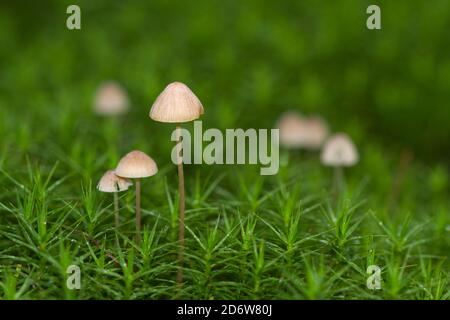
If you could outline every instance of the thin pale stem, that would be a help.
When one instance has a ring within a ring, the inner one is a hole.
[[[118,193],[116,192],[114,192],[114,213],[115,225],[117,229],[119,226],[120,221],[119,220],[119,202]]]
[[[177,283],[181,284],[183,281],[183,266],[184,258],[185,236],[185,198],[184,175],[183,169],[182,148],[181,129],[181,125],[177,123],[177,135],[178,139],[177,146],[177,159],[178,167],[179,189],[179,248],[178,259],[179,263],[179,267],[177,275]]]
[[[335,194],[334,195],[336,200],[338,199],[342,192],[344,187],[344,172],[343,167],[339,166],[334,168],[334,192]]]
[[[139,245],[141,238],[140,232],[141,228],[141,188],[140,179],[136,179],[135,183],[136,191],[136,241]]]

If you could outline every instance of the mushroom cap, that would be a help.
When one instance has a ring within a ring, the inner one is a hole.
[[[327,124],[323,119],[317,116],[306,118],[295,112],[290,111],[283,114],[278,121],[277,126],[280,131],[280,143],[283,147],[291,149],[301,149],[299,148],[314,150],[319,149],[323,144],[329,133]]]
[[[302,146],[301,135],[303,123],[303,118],[299,113],[292,111],[288,111],[283,113],[277,122],[276,126],[279,130],[279,135],[280,143],[283,147],[287,148],[292,149],[300,148]]]
[[[128,179],[120,177],[115,174],[114,170],[108,170],[102,177],[99,182],[97,186],[97,189],[102,192],[106,192],[109,193],[125,191],[132,185],[132,182]]]
[[[142,151],[135,150],[127,154],[120,160],[118,165],[115,171],[116,175],[126,178],[143,178],[155,175],[158,171],[157,165],[154,160]]]
[[[323,165],[330,166],[352,166],[356,164],[359,160],[359,156],[356,147],[352,141],[349,136],[343,133],[339,133],[330,137],[326,142],[322,150],[321,157],[321,161]]]
[[[166,87],[160,94],[155,101],[152,106],[149,114],[150,118],[156,121],[170,123],[175,123],[188,122],[199,118],[204,112],[203,106],[195,94],[184,84],[180,82],[173,82]]]
[[[318,116],[312,116],[306,120],[304,124],[305,126],[305,131],[303,139],[304,141],[304,148],[314,150],[318,150],[323,144],[329,135],[329,131],[328,126],[324,119]]]
[[[107,81],[100,85],[100,86],[97,90],[94,100],[94,110],[98,115],[109,116],[113,116],[117,115],[122,114],[128,111],[129,107],[129,101],[128,96],[125,90],[121,85],[116,82],[112,81]]]

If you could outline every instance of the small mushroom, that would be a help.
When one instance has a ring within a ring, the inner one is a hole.
[[[108,170],[102,177],[97,185],[97,189],[102,192],[109,193],[114,193],[114,208],[115,226],[118,227],[119,225],[119,205],[118,192],[126,191],[133,183],[128,179],[117,176],[113,170]]]
[[[289,111],[282,114],[277,123],[276,126],[279,130],[280,145],[288,149],[297,149],[302,147],[302,138],[301,140],[302,133],[303,119],[301,115],[293,111]]]
[[[129,101],[128,96],[125,90],[121,85],[114,81],[107,81],[100,85],[100,86],[97,90],[94,100],[94,112],[102,116],[116,116],[127,112],[129,108]]]
[[[305,123],[305,128],[306,126],[305,133],[304,144],[304,148],[310,150],[319,150],[322,146],[329,135],[329,131],[328,126],[324,119],[319,116],[312,116],[307,119]]]
[[[149,114],[150,118],[156,121],[168,123],[176,123],[176,130],[178,139],[177,146],[177,159],[179,183],[179,241],[180,245],[179,256],[179,263],[180,267],[177,276],[177,282],[182,284],[183,278],[183,259],[184,251],[185,225],[184,221],[185,217],[185,198],[184,179],[182,154],[181,123],[192,121],[199,118],[204,112],[203,106],[195,94],[184,84],[180,82],[173,82],[166,87],[160,94],[152,106]]]
[[[304,117],[297,113],[292,111],[288,111],[281,116],[277,123],[277,127],[280,131],[280,144],[287,149],[295,149],[316,150],[320,149],[328,135],[328,127],[325,121],[320,116],[313,116],[308,118]]]
[[[341,189],[342,187],[344,177],[343,168],[352,166],[356,164],[359,160],[358,152],[356,147],[352,141],[349,136],[344,133],[337,133],[329,138],[326,142],[322,150],[321,156],[321,160],[322,164],[326,166],[330,166],[335,168],[335,182],[338,189]]]
[[[141,188],[140,179],[148,177],[155,175],[158,171],[157,165],[154,160],[142,151],[135,150],[129,153],[122,158],[119,162],[115,171],[116,175],[124,178],[135,179],[136,205],[136,239],[139,244],[140,241],[141,219]]]

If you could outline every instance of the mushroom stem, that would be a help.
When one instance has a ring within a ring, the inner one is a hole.
[[[335,189],[336,197],[341,193],[343,189],[344,179],[344,174],[343,167],[339,166],[336,166],[334,170]]]
[[[118,193],[116,192],[114,192],[114,210],[115,224],[116,228],[119,227],[119,204]]]
[[[140,179],[136,179],[135,183],[136,191],[136,240],[137,244],[139,244],[141,239],[140,235],[141,225],[141,190]]]
[[[178,124],[176,128],[178,140],[177,145],[177,155],[179,186],[179,244],[180,244],[178,256],[179,263],[179,267],[177,275],[177,283],[181,284],[183,281],[183,263],[184,257],[185,235],[185,225],[184,221],[185,217],[185,196],[184,179],[182,151],[181,126],[182,125]]]

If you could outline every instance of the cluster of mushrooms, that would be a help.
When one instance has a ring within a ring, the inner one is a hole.
[[[283,114],[276,125],[280,131],[280,145],[287,149],[301,149],[313,151],[321,150],[320,158],[323,165],[335,167],[335,180],[338,185],[342,184],[343,174],[343,168],[355,165],[359,158],[357,150],[351,139],[345,133],[339,133],[329,136],[329,130],[325,121],[318,116],[304,117],[292,110]],[[179,266],[177,276],[177,283],[183,283],[183,261],[185,241],[185,195],[181,137],[181,123],[192,121],[199,118],[204,112],[202,104],[195,94],[184,84],[179,82],[175,82],[168,85],[159,95],[152,106],[149,115],[154,121],[176,124],[177,144],[177,160],[179,184],[179,251],[178,256]],[[135,199],[136,227],[136,242],[140,243],[141,217],[141,190],[140,179],[154,176],[158,171],[157,164],[150,156],[140,150],[134,150],[125,155],[119,162],[116,168],[105,173],[100,180],[97,187],[100,191],[114,194],[114,214],[116,228],[120,225],[118,193],[129,189],[134,183],[136,195]],[[94,103],[94,110],[97,114],[105,116],[116,116],[127,112],[129,108],[129,100],[125,91],[117,82],[106,82],[98,89]]]
[[[315,116],[305,117],[294,111],[288,111],[283,114],[278,121],[277,125],[280,135],[280,145],[287,149],[293,149],[313,151],[321,150],[320,159],[321,163],[325,166],[333,167],[335,172],[335,185],[338,190],[342,189],[343,179],[343,171],[344,167],[350,167],[355,165],[359,160],[359,155],[356,146],[348,135],[341,132],[330,135],[327,123],[320,116]]]
[[[178,256],[179,266],[177,277],[177,283],[183,283],[183,265],[185,230],[185,195],[181,137],[181,123],[192,121],[199,118],[204,112],[203,106],[198,98],[184,83],[175,82],[168,85],[159,95],[152,106],[149,115],[154,121],[176,124],[177,141],[177,160],[179,183],[179,252]],[[141,192],[140,179],[155,175],[158,171],[157,163],[147,154],[138,150],[134,150],[125,155],[114,170],[108,170],[99,181],[97,188],[103,192],[114,193],[114,212],[116,228],[120,223],[118,192],[125,191],[134,183],[136,195],[136,242],[140,243],[141,217]],[[94,104],[94,110],[97,114],[111,116],[117,115],[126,112],[129,105],[126,93],[121,86],[114,82],[107,82],[101,86],[97,92]]]

